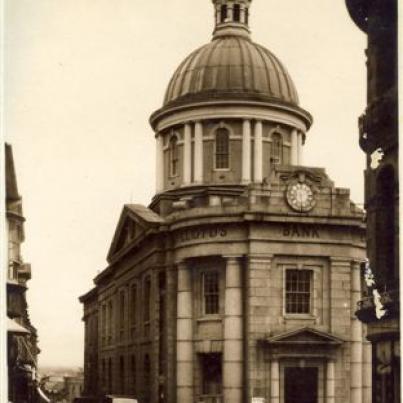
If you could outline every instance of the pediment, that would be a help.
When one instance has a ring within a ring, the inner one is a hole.
[[[157,214],[144,206],[137,204],[129,204],[124,206],[108,253],[108,261],[112,260],[114,257],[134,243],[146,233],[151,228],[163,223],[163,219]]]
[[[298,329],[275,335],[269,337],[265,340],[270,344],[305,345],[313,344],[318,345],[338,345],[343,344],[344,340],[334,335],[311,328],[307,327]]]

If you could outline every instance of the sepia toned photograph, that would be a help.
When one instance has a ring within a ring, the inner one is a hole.
[[[398,113],[398,0],[2,0],[1,79],[1,109],[3,214],[0,361],[0,403],[400,403],[400,313]]]

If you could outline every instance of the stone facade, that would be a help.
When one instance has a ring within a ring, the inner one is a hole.
[[[369,263],[375,276],[376,286],[381,294],[381,302],[386,309],[387,314],[380,319],[376,317],[374,299],[369,297],[359,300],[357,314],[361,321],[368,324],[368,339],[372,342],[373,356],[373,403],[400,403],[400,363],[399,280],[400,276],[399,245],[399,193],[398,140],[398,89],[397,0],[373,0],[369,1],[347,0],[348,9],[353,20],[368,36],[367,58],[367,107],[365,113],[359,119],[360,136],[359,141],[360,146],[367,156],[367,167],[365,173],[365,207],[367,211],[367,243]]]
[[[364,403],[371,384],[371,354],[365,339],[365,328],[354,316],[355,306],[361,294],[360,264],[366,259],[364,213],[351,202],[348,190],[336,187],[323,169],[303,166],[302,149],[313,118],[300,107],[294,86],[284,67],[269,51],[251,41],[247,24],[251,1],[215,0],[216,24],[212,43],[194,53],[182,63],[169,84],[164,106],[151,116],[151,124],[156,133],[157,153],[157,193],[148,208],[133,203],[124,206],[108,255],[108,267],[95,278],[95,287],[81,298],[86,326],[85,391],[87,395],[120,394],[136,397],[142,403],[173,402],[236,403],[258,401],[270,403]]]

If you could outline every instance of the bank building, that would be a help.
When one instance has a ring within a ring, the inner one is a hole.
[[[371,348],[365,337],[365,326],[354,315],[362,295],[360,266],[365,259],[365,228],[363,212],[353,204],[348,189],[337,188],[322,168],[304,166],[302,158],[303,149],[312,121],[311,115],[300,106],[293,81],[277,57],[264,47],[252,41],[248,26],[252,0],[214,0],[215,24],[212,41],[191,53],[179,66],[168,85],[162,107],[151,115],[150,122],[155,134],[157,155],[157,189],[149,207],[131,203],[124,206],[107,256],[108,266],[94,278],[94,288],[79,298],[84,307],[85,337],[85,395],[90,396],[108,394],[134,396],[141,403],[250,403],[369,403],[371,399]]]

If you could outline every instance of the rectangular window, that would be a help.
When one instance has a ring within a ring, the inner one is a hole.
[[[102,328],[101,335],[102,333],[102,345],[104,346],[106,345],[107,331],[107,308],[105,304],[102,306]]]
[[[119,301],[119,339],[122,340],[124,339],[125,321],[125,294],[124,290],[120,290]]]
[[[133,284],[131,287],[131,302],[130,306],[131,322],[131,334],[132,338],[135,336],[137,324],[137,284]]]
[[[312,270],[301,270],[293,269],[291,270],[286,270],[285,300],[286,309],[286,313],[297,314],[307,314],[311,313],[311,300],[312,278]]]
[[[219,312],[219,275],[218,271],[207,271],[202,274],[202,283],[203,299],[204,307],[203,312],[205,315],[218,314]]]
[[[144,332],[147,337],[150,333],[150,322],[151,300],[151,280],[149,276],[145,278],[144,287],[144,304],[143,308]]]
[[[230,140],[229,131],[224,128],[219,128],[216,132],[215,146],[216,158],[216,169],[229,169],[229,162]]]
[[[113,322],[113,306],[112,301],[111,299],[108,303],[108,313],[107,311],[108,319],[107,340],[107,344],[110,344],[112,341]]]

